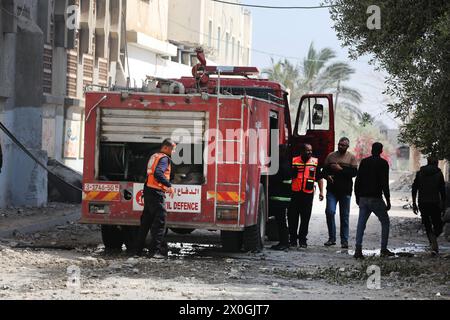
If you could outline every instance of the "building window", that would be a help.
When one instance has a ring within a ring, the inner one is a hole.
[[[177,55],[176,56],[172,56],[171,59],[171,61],[178,63],[181,63],[181,51],[178,47],[177,51]]]
[[[221,37],[221,28],[219,27],[218,26],[217,42],[217,52],[219,56],[220,53]]]
[[[182,51],[181,58],[181,62],[182,64],[190,66],[190,53],[186,51]]]
[[[225,63],[228,63],[229,49],[229,37],[230,37],[228,32],[226,32],[225,43]]]
[[[209,29],[208,38],[208,46],[211,47],[212,47],[212,39],[213,25],[211,20],[210,19],[209,24],[208,31]]]
[[[239,40],[237,43],[237,65],[240,65],[241,57],[241,44]]]
[[[231,60],[231,64],[234,65],[235,63],[235,37],[232,37],[232,46],[231,51],[232,49]]]
[[[250,50],[248,47],[246,51],[247,55],[246,60],[246,65],[249,65],[250,63]]]

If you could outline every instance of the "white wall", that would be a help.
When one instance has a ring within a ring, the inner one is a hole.
[[[191,67],[163,59],[152,52],[138,47],[131,44],[129,44],[129,59],[131,80],[130,85],[140,87],[142,86],[142,81],[145,80],[147,75],[150,76],[165,78],[178,78],[182,76],[187,76],[191,75]]]
[[[207,0],[189,0],[189,5],[187,5],[185,0],[169,0],[169,31],[168,36],[170,40],[194,46],[201,45],[205,48],[207,58],[216,62],[221,65],[250,65],[251,61],[251,53],[252,41],[252,21],[250,13],[238,6],[228,5]],[[227,33],[228,35],[228,50],[224,50],[227,46]],[[233,37],[234,39],[234,60],[233,57]],[[211,34],[210,32],[210,20],[212,24]],[[241,46],[238,50],[238,42]],[[237,0],[230,0],[237,3]],[[220,37],[218,33],[220,27]]]

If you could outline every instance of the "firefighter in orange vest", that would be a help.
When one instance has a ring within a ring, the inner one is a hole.
[[[309,144],[303,144],[300,150],[300,156],[294,157],[292,161],[293,176],[292,181],[292,195],[288,213],[289,236],[290,247],[296,247],[298,239],[300,247],[307,248],[307,237],[313,202],[316,181],[319,185],[320,192],[319,197],[320,201],[324,200],[323,191],[323,185],[322,174],[316,158],[312,157],[312,146]],[[300,229],[298,232],[299,214],[301,219]]]
[[[170,181],[171,165],[171,155],[175,152],[176,144],[170,139],[165,139],[162,143],[160,151],[152,155],[148,163],[147,170],[147,178],[144,187],[144,209],[141,218],[141,224],[138,233],[136,247],[136,255],[142,255],[142,254],[149,228],[151,233],[150,255],[156,258],[164,258],[167,253],[161,247],[163,241],[165,230],[166,213],[165,204],[165,193],[174,194],[174,189],[171,185]]]

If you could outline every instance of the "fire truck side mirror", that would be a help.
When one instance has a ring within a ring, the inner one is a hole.
[[[314,104],[313,108],[313,112],[312,121],[314,125],[321,125],[323,121],[323,118],[324,108],[322,104]]]

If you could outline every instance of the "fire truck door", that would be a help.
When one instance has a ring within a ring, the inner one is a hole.
[[[295,125],[291,144],[292,148],[292,157],[299,154],[300,145],[304,143],[308,143],[312,145],[313,149],[313,155],[319,159],[319,164],[322,164],[329,153],[333,151],[335,142],[334,121],[334,115],[333,98],[331,94],[310,94],[302,96],[299,106],[297,111]]]

